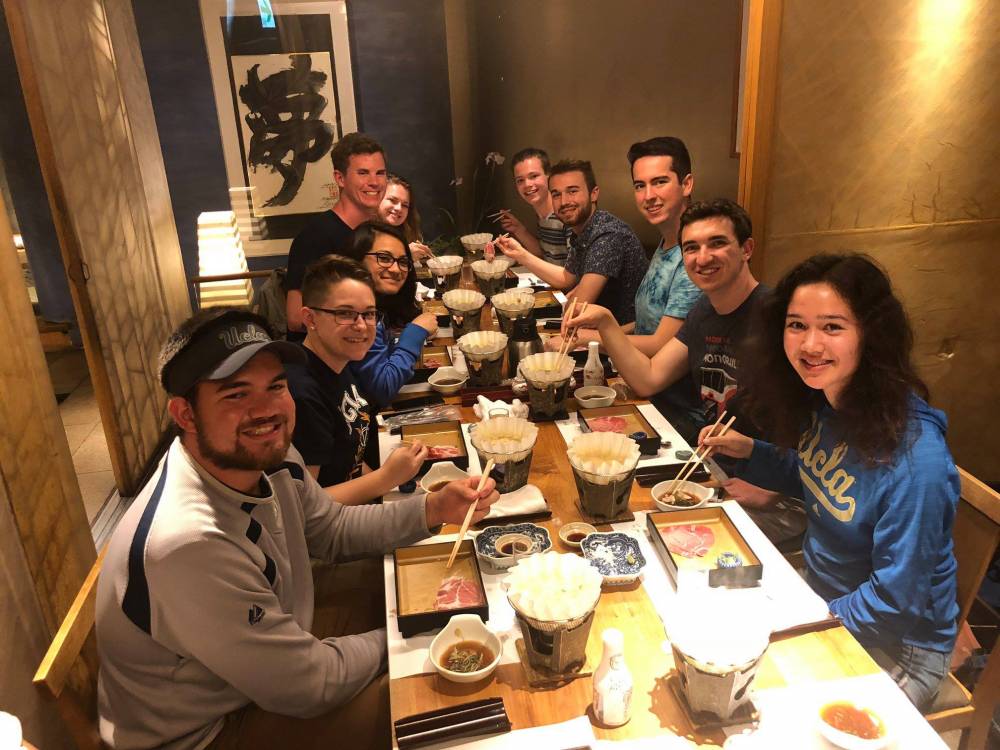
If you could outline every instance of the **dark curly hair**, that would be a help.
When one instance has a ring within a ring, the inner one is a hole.
[[[371,220],[363,223],[355,229],[351,246],[344,254],[360,263],[364,262],[365,255],[373,249],[376,234],[384,234],[401,241],[406,256],[410,261],[411,267],[399,291],[392,295],[384,295],[376,291],[376,302],[378,309],[383,315],[386,326],[391,329],[398,329],[403,327],[419,315],[421,311],[416,302],[416,275],[410,250],[403,233],[399,228],[380,221]]]
[[[889,460],[904,438],[910,411],[909,400],[912,392],[927,400],[929,390],[917,374],[911,360],[913,335],[905,310],[893,291],[887,273],[870,257],[861,253],[817,254],[788,271],[759,308],[741,359],[742,377],[746,386],[745,403],[750,415],[776,444],[794,448],[813,413],[823,402],[823,395],[805,384],[787,359],[783,343],[788,305],[796,289],[806,284],[827,283],[846,301],[858,322],[862,333],[858,367],[837,400],[836,417],[848,444],[870,465]]]

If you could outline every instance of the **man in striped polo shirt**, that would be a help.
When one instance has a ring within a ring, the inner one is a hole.
[[[511,234],[531,253],[559,266],[565,265],[571,231],[554,213],[551,196],[548,187],[548,178],[550,171],[550,161],[546,152],[540,148],[528,147],[516,153],[511,159],[515,186],[520,196],[535,211],[537,218],[537,230],[533,234],[510,210],[502,209],[499,221],[504,231]]]

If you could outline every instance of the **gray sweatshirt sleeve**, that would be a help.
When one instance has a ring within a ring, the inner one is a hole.
[[[389,553],[395,548],[408,545],[431,535],[426,525],[425,495],[394,502],[374,505],[344,506],[332,500],[329,494],[306,471],[301,496],[304,515],[304,529],[310,553],[313,557],[333,562],[345,561]]]
[[[193,658],[264,709],[286,715],[305,717],[316,716],[349,700],[386,668],[386,637],[384,629],[346,637],[319,640],[300,626],[291,614],[285,613],[259,567],[237,546],[223,538],[200,539],[171,550],[147,570],[155,599],[152,603],[152,631],[159,642],[179,655],[178,669],[184,669],[184,660]]]

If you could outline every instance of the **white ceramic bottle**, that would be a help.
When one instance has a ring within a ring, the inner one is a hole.
[[[613,628],[608,628],[602,632],[603,654],[600,665],[594,674],[593,683],[593,703],[595,718],[602,724],[609,727],[621,726],[629,721],[631,713],[631,701],[633,686],[632,678],[624,659],[624,638],[621,631]]]
[[[600,359],[599,350],[599,343],[595,341],[591,341],[588,345],[588,357],[583,370],[583,374],[584,386],[601,386],[605,384],[604,369]]]

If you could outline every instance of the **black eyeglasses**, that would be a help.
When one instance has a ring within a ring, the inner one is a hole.
[[[336,323],[344,326],[353,325],[359,317],[369,326],[376,325],[379,319],[379,315],[378,311],[372,310],[368,310],[361,312],[350,309],[331,309],[313,306],[309,306],[310,309],[326,313],[332,315]]]
[[[408,271],[413,267],[413,263],[408,257],[404,256],[397,257],[388,252],[368,252],[365,256],[374,256],[378,265],[384,268],[391,268],[394,263],[403,271]]]

